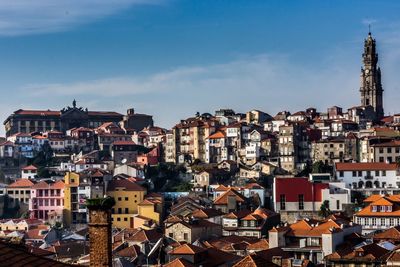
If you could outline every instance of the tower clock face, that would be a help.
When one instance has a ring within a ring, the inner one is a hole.
[[[369,73],[369,69],[366,69],[365,72],[367,75]]]

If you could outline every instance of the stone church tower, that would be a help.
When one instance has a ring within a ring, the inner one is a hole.
[[[363,66],[361,69],[361,73],[360,77],[361,83],[360,89],[361,97],[361,106],[367,106],[369,105],[373,107],[376,114],[376,119],[378,120],[382,119],[384,115],[383,106],[383,91],[381,81],[381,73],[380,69],[377,65],[378,61],[378,55],[376,52],[376,41],[372,37],[371,32],[369,31],[368,36],[365,40],[364,45],[363,62]]]

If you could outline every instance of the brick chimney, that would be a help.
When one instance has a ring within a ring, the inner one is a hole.
[[[105,267],[112,266],[112,262],[111,221],[111,207],[115,205],[115,200],[109,196],[105,198],[93,199],[89,199],[85,202],[89,211],[89,228],[90,250],[90,267],[98,267],[102,266]]]

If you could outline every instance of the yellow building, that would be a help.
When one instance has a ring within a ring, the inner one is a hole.
[[[138,204],[138,214],[134,218],[134,228],[150,229],[155,227],[159,225],[162,217],[163,209],[163,199],[162,195],[154,193],[150,193],[152,194],[147,195],[145,200]]]
[[[143,201],[146,193],[146,189],[135,183],[125,179],[116,179],[111,181],[108,185],[107,191],[107,195],[113,197],[116,203],[112,209],[112,217],[113,227],[122,228],[134,228],[134,215],[138,213],[138,208],[139,204]]]
[[[65,176],[64,177],[64,182],[65,186],[64,191],[64,210],[63,215],[64,223],[66,226],[70,226],[73,222],[73,211],[78,209],[78,196],[77,196],[79,184],[79,178],[80,178],[79,174],[72,172],[67,172]]]

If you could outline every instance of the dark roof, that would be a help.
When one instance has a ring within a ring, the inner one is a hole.
[[[40,256],[33,254],[27,251],[27,249],[21,246],[8,243],[4,242],[5,241],[0,241],[0,266],[8,266],[19,267],[28,266],[33,267],[38,266],[43,267],[50,266],[54,267],[73,266],[68,264],[67,264],[53,260]]]
[[[111,181],[110,180],[107,191],[113,191],[117,188],[126,188],[123,190],[128,191],[146,191],[146,189],[135,183],[125,179],[115,179]]]

